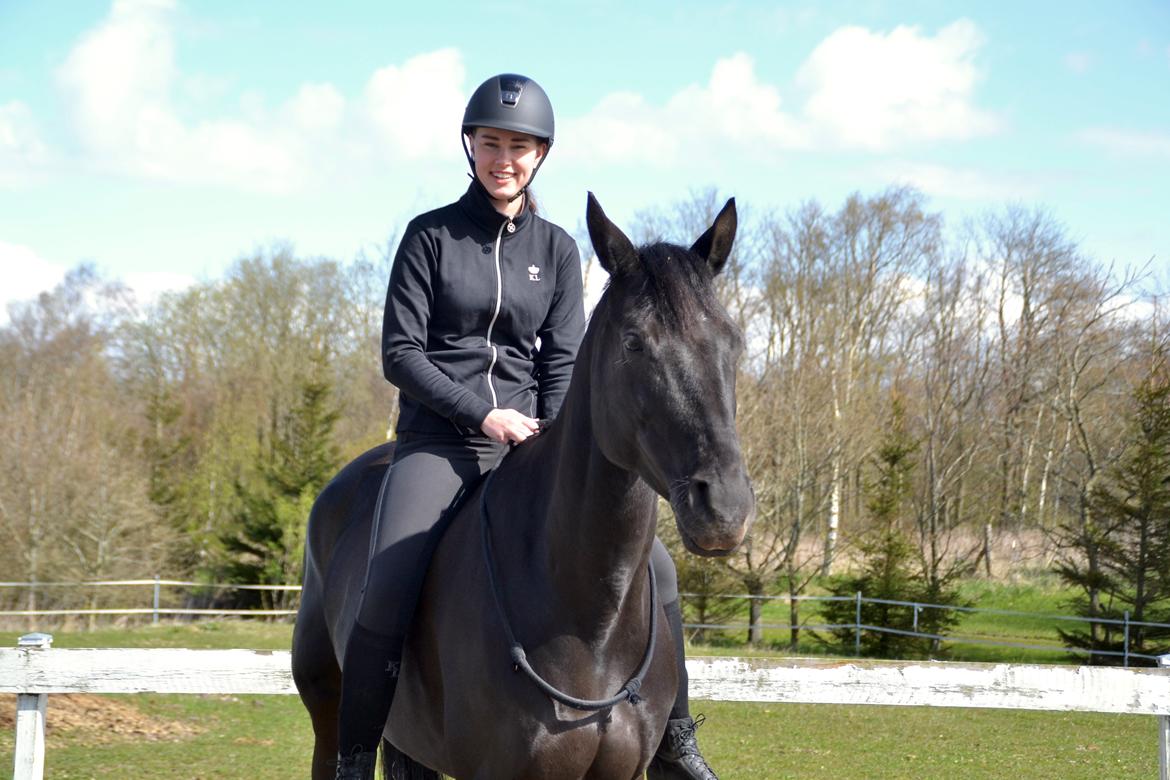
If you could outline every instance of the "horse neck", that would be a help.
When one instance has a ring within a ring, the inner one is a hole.
[[[602,451],[595,437],[590,412],[593,388],[589,387],[589,353],[584,344],[578,367],[557,422],[558,452],[548,516],[549,575],[562,600],[571,608],[585,631],[608,636],[622,615],[631,610],[640,617],[647,580],[646,568],[655,532],[656,494],[638,475],[611,462]]]

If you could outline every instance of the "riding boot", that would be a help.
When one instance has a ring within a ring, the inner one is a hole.
[[[717,776],[700,753],[694,732],[705,721],[701,714],[696,721],[688,717],[668,720],[666,731],[656,754],[647,768],[647,780],[718,780]]]
[[[373,780],[376,760],[376,751],[356,751],[348,755],[338,755],[337,767],[335,780]]]

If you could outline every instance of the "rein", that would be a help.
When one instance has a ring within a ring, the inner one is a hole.
[[[541,677],[529,664],[524,649],[514,634],[501,597],[491,544],[489,515],[487,498],[490,485],[498,467],[499,462],[484,481],[481,497],[481,525],[483,549],[490,586],[498,614],[503,624],[509,646],[513,672],[523,672],[538,688],[555,701],[574,709],[589,711],[605,709],[627,700],[634,705],[641,701],[640,690],[645,676],[649,670],[656,642],[658,602],[655,573],[652,566],[648,564],[650,595],[650,628],[648,644],[640,666],[636,672],[615,695],[603,700],[589,700],[576,698],[557,689]]]

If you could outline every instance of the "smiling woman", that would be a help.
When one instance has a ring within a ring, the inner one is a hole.
[[[493,200],[507,202],[506,212],[514,216],[523,204],[513,204],[518,195],[524,191],[548,151],[548,144],[532,135],[498,130],[494,128],[474,128],[471,134],[471,152],[476,176]],[[535,204],[530,195],[525,202],[535,212]]]

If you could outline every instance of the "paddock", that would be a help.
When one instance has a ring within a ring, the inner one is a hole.
[[[1155,716],[1159,723],[1160,779],[1169,780],[1167,737],[1170,727],[1170,674],[1163,670],[1064,666],[930,662],[891,662],[801,658],[783,659],[688,658],[692,698],[739,702],[873,705],[1114,713]],[[45,635],[28,635],[18,648],[0,648],[0,693],[18,694],[14,779],[37,780],[43,777],[45,749],[45,713],[50,695],[70,693],[113,694],[151,693],[295,695],[288,651],[153,649],[54,649]]]

